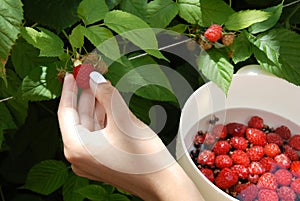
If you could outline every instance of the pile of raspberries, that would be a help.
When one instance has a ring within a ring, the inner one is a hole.
[[[300,200],[300,164],[298,152],[300,149],[300,134],[292,134],[288,126],[282,125],[276,128],[272,128],[265,124],[263,118],[259,116],[251,116],[248,121],[247,125],[241,123],[233,122],[226,124],[214,124],[210,132],[198,131],[194,138],[194,149],[189,153],[195,164],[202,173],[209,180],[225,192],[239,200],[244,201],[293,201]]]

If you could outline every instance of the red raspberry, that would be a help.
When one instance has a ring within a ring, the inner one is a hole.
[[[217,141],[214,146],[213,148],[213,152],[217,155],[222,155],[226,154],[230,151],[231,147],[229,143],[227,142],[229,141],[222,140],[221,141]]]
[[[248,178],[248,174],[249,174],[248,168],[243,165],[234,165],[231,167],[231,171],[232,170],[237,173],[239,178],[243,179],[247,179]]]
[[[213,169],[205,168],[201,168],[200,170],[205,177],[212,182],[214,182],[214,174],[212,170]]]
[[[235,172],[228,168],[225,168],[221,170],[215,179],[215,184],[221,189],[227,189],[235,185],[238,181],[238,176]]]
[[[292,182],[290,186],[295,192],[295,193],[300,194],[300,178],[297,178],[293,181]]]
[[[251,162],[248,168],[250,174],[255,175],[261,175],[265,173],[265,169],[263,165],[259,162],[254,162],[256,161],[252,162]]]
[[[239,123],[232,122],[234,123],[230,123],[226,124],[226,126],[228,133],[229,133],[233,136],[245,137],[244,136],[247,128],[248,127],[243,124]]]
[[[295,134],[297,135],[292,136],[289,141],[288,144],[290,146],[295,149],[295,150],[300,151],[300,134]]]
[[[275,133],[271,133],[267,134],[267,142],[270,143],[274,143],[278,145],[279,146],[283,145],[283,140],[280,136],[279,134]]]
[[[233,33],[228,33],[230,34],[224,34],[222,37],[222,43],[226,46],[231,46],[229,45],[233,44],[235,36]]]
[[[215,161],[215,153],[209,150],[204,150],[201,152],[200,153],[197,158],[197,162],[202,165],[206,165],[213,166]]]
[[[254,184],[257,183],[260,177],[260,175],[256,174],[249,174],[248,177],[248,181]]]
[[[278,185],[276,179],[275,175],[271,173],[264,173],[259,179],[257,185],[258,188],[270,189],[271,190],[276,190]]]
[[[279,199],[277,194],[276,191],[268,189],[261,189],[258,193],[258,201],[278,201],[278,199]]]
[[[295,201],[297,197],[297,196],[293,189],[287,186],[283,186],[279,188],[278,187],[277,194],[280,199],[280,201]]]
[[[274,143],[268,143],[270,144],[266,144],[263,149],[265,153],[265,155],[270,157],[272,158],[281,153],[281,151],[278,145]]]
[[[265,145],[267,141],[266,140],[266,135],[263,131],[253,128],[247,128],[246,132],[246,136],[250,143],[252,143],[254,145],[263,146]]]
[[[233,162],[230,156],[228,155],[219,155],[217,156],[216,156],[215,160],[215,164],[217,168],[223,169],[224,168],[228,168],[232,166],[233,164]]]
[[[288,140],[291,136],[291,132],[289,128],[287,126],[281,125],[283,126],[278,127],[275,129],[275,133],[279,134],[284,140]]]
[[[264,148],[261,146],[253,146],[249,148],[246,152],[251,161],[258,161],[262,159],[264,155]]]
[[[274,175],[275,175],[276,179],[278,184],[282,186],[289,186],[293,178],[293,177],[292,173],[288,170],[284,169],[280,169],[276,171]]]
[[[300,177],[300,161],[293,161],[291,164],[290,170],[292,174],[296,177]]]
[[[238,199],[244,201],[253,201],[256,197],[258,193],[258,189],[256,185],[249,183],[245,183],[247,184],[238,184],[235,189],[236,192],[238,193],[237,196]]]
[[[268,172],[274,172],[276,170],[277,166],[275,160],[269,157],[265,157],[263,158],[259,161],[264,167],[267,173]]]
[[[234,164],[238,164],[243,165],[247,167],[248,167],[250,163],[250,159],[249,158],[245,152],[241,150],[235,150],[231,153],[231,157],[234,163]]]
[[[248,146],[248,141],[243,137],[241,137],[235,136],[231,138],[230,141],[230,145],[236,149],[243,150],[245,150]]]
[[[274,159],[276,163],[279,168],[286,168],[286,169],[290,168],[291,162],[291,161],[287,156],[283,154],[280,154],[276,156],[275,155]]]
[[[195,136],[193,141],[195,146],[196,146],[200,145],[204,143],[205,137],[204,135],[197,135],[199,134],[195,135]]]
[[[248,127],[252,128],[261,129],[263,128],[264,124],[264,122],[262,118],[258,116],[252,116],[248,122]]]
[[[212,132],[216,137],[221,138],[226,138],[227,136],[227,130],[226,126],[225,126],[222,124],[218,124],[216,125],[212,128]]]
[[[89,84],[90,76],[89,78],[90,73],[94,71],[94,67],[90,64],[82,64],[75,66],[73,69],[74,78],[76,79],[76,82],[79,87],[83,89],[86,89],[90,87]]]
[[[295,161],[299,160],[299,156],[296,150],[295,150],[291,147],[288,145],[284,145],[283,148],[284,151],[282,152],[291,159],[289,160]]]
[[[205,32],[204,35],[207,39],[208,40],[211,42],[215,42],[222,38],[222,26],[216,24],[212,24]]]
[[[215,143],[217,139],[216,136],[211,133],[205,133],[204,136],[205,137],[204,144],[206,144],[211,145]]]

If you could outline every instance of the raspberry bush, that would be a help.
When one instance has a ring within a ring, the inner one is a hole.
[[[177,131],[182,102],[187,99],[190,94],[207,80],[215,82],[227,94],[233,74],[242,66],[249,64],[260,64],[262,68],[299,86],[300,41],[299,30],[299,2],[294,0],[279,1],[235,0],[56,0],[0,0],[0,8],[0,148],[1,152],[0,165],[0,195],[3,200],[70,200],[81,201],[87,198],[92,198],[91,191],[112,200],[140,200],[134,196],[115,188],[102,183],[97,183],[75,176],[70,170],[69,165],[64,158],[56,114],[64,75],[68,72],[73,72],[74,66],[83,63],[91,64],[95,70],[99,71],[116,86],[124,94],[132,94],[128,107],[141,119],[148,124],[160,121],[148,114],[152,106],[159,105],[165,109],[168,118],[163,128],[157,130],[163,141],[167,144],[173,140]],[[182,98],[174,92],[176,82],[167,76],[171,70],[188,82],[190,88]],[[232,127],[238,127],[236,134],[237,139],[230,144],[242,150],[246,146],[240,135],[246,128],[241,125],[232,125],[227,127],[228,133]],[[157,31],[168,30],[181,36],[175,38],[172,44],[166,44],[157,37]],[[285,128],[279,128],[273,135],[268,136],[265,140],[276,144],[290,135]],[[294,149],[300,149],[297,145],[300,138],[296,137],[285,149],[286,155],[299,159]],[[163,48],[177,43],[181,44],[179,52],[185,52],[189,61]],[[227,165],[228,157],[220,157],[220,166]],[[289,194],[289,189],[283,188],[278,196]],[[187,42],[177,41],[182,37],[188,38]],[[296,190],[299,182],[295,181],[293,185]],[[236,167],[243,174],[243,166]],[[121,81],[125,81],[122,85],[117,85]],[[221,154],[227,150],[219,150]],[[199,143],[204,139],[198,138]],[[298,171],[294,164],[293,169]]]

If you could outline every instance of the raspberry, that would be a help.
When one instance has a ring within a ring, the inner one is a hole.
[[[287,126],[281,125],[283,126],[278,127],[275,129],[275,133],[279,134],[284,140],[288,140],[291,136],[291,132],[289,128]]]
[[[231,145],[227,142],[229,141],[222,140],[221,141],[217,141],[214,146],[213,148],[213,152],[217,155],[222,155],[226,154],[230,151],[231,147]]]
[[[257,175],[261,175],[265,173],[265,169],[263,165],[259,162],[257,162],[253,161],[255,162],[251,162],[248,169],[250,174],[255,175],[255,174]]]
[[[289,186],[293,178],[293,176],[291,172],[285,169],[280,169],[276,171],[274,175],[275,175],[276,179],[278,184],[282,186]]]
[[[215,125],[212,129],[212,134],[216,136],[217,137],[222,138],[226,138],[227,136],[227,129],[224,125],[220,124]]]
[[[288,144],[290,146],[295,149],[295,150],[300,151],[300,134],[295,134],[297,135],[292,136],[289,141]]]
[[[204,143],[205,137],[206,136],[202,135],[197,134],[197,136],[196,134],[193,141],[194,145],[198,147],[200,145]]]
[[[290,158],[290,160],[295,161],[299,160],[299,156],[297,152],[298,151],[296,151],[291,147],[288,145],[284,145],[283,148],[284,151],[283,152],[286,156]]]
[[[210,145],[211,145],[215,143],[217,139],[216,140],[216,136],[215,136],[211,133],[208,133],[204,134],[205,139],[204,142],[204,143]]]
[[[243,179],[247,179],[248,178],[248,174],[249,174],[248,168],[243,165],[234,165],[231,167],[231,171],[232,170],[237,173],[239,178]]]
[[[216,156],[215,160],[215,164],[217,168],[224,169],[222,168],[227,168],[231,167],[233,163],[231,158],[229,157],[231,156],[225,155],[220,155]]]
[[[222,43],[226,46],[231,46],[229,45],[233,44],[235,36],[233,33],[228,33],[230,34],[224,34],[222,37]]]
[[[278,201],[278,196],[276,192],[276,191],[268,189],[261,189],[258,193],[258,201]]]
[[[265,168],[266,172],[274,172],[276,170],[277,166],[275,160],[269,157],[265,157],[263,158],[259,161],[263,166]]]
[[[281,151],[278,145],[274,143],[268,143],[270,144],[266,144],[263,149],[265,153],[265,155],[271,157],[271,158],[276,156],[277,155],[281,153]]]
[[[238,164],[243,165],[247,167],[248,167],[250,163],[250,159],[249,158],[245,152],[241,150],[235,150],[231,153],[231,157],[234,163],[234,164]]]
[[[275,133],[271,133],[267,134],[267,142],[270,143],[274,143],[278,145],[279,146],[281,146],[283,144],[283,140],[279,134]]]
[[[205,32],[204,35],[208,41],[209,40],[211,42],[215,42],[222,38],[222,26],[216,24],[212,24]]]
[[[271,173],[264,173],[259,179],[257,185],[258,188],[270,189],[271,190],[276,190],[278,185],[276,179],[275,175]]]
[[[228,133],[229,133],[233,136],[245,137],[244,136],[247,128],[248,127],[243,124],[239,123],[232,122],[234,123],[230,123],[226,124],[226,126]]]
[[[262,131],[255,128],[247,128],[246,131],[246,137],[249,141],[251,143],[254,145],[263,146],[265,145],[267,141],[266,140],[266,134]]]
[[[200,153],[197,158],[197,162],[202,165],[207,165],[212,166],[214,165],[215,157],[215,153],[209,150],[204,150],[201,152]]]
[[[76,79],[76,82],[79,87],[83,89],[85,89],[89,88],[89,84],[90,76],[89,78],[90,73],[94,71],[94,67],[90,64],[82,64],[75,66],[73,69],[74,78]]]
[[[257,116],[252,116],[248,122],[248,127],[252,128],[261,129],[263,128],[264,124],[263,119],[261,117]]]
[[[293,161],[291,164],[290,170],[292,174],[296,177],[300,177],[300,161]]]
[[[205,177],[212,182],[214,182],[214,178],[215,180],[214,175],[214,174],[212,170],[208,168],[204,168],[200,169],[200,170]]]
[[[289,187],[285,186],[283,186],[279,188],[278,187],[277,194],[280,199],[280,201],[295,201],[297,197],[297,196],[293,189]]]
[[[246,153],[247,153],[247,154],[251,161],[258,161],[262,159],[264,155],[264,148],[261,146],[253,146],[249,148]]]
[[[215,184],[221,189],[227,189],[235,185],[238,181],[238,175],[230,169],[229,168],[225,168],[221,170],[215,179]]]
[[[300,194],[300,178],[298,178],[293,181],[292,182],[290,186],[295,192],[295,193]]]
[[[202,39],[202,36],[204,35],[200,35],[198,42],[200,45],[201,49],[206,50],[208,50],[212,48],[213,46],[214,45],[210,42],[208,42]]]
[[[239,200],[246,201],[251,201],[255,199],[258,193],[258,188],[253,184],[245,183],[247,184],[238,184],[235,189],[235,191],[238,193],[237,197]]]
[[[290,168],[291,162],[291,161],[287,156],[283,154],[278,154],[280,155],[275,156],[274,159],[278,167],[279,166],[281,168],[286,168],[286,169]]]
[[[257,183],[260,177],[260,175],[256,174],[249,174],[248,177],[248,181],[254,184]]]
[[[241,137],[235,136],[231,138],[230,141],[230,145],[236,149],[243,150],[245,150],[248,146],[248,141],[243,137]]]

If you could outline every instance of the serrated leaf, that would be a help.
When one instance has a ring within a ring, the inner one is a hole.
[[[80,195],[77,191],[78,191],[78,189],[82,188],[88,185],[89,183],[88,179],[80,177],[76,175],[71,172],[68,177],[68,178],[64,184],[63,187],[63,200],[66,201],[82,201],[84,200],[84,196]]]
[[[246,33],[247,32],[243,31],[234,39],[233,49],[233,53],[232,58],[233,62],[236,64],[240,62],[244,61],[249,58],[252,54],[253,53],[251,44],[247,38]]]
[[[212,24],[224,24],[229,17],[230,16],[235,12],[229,5],[222,0],[200,0],[200,5],[201,9],[202,19],[201,25],[207,27],[208,27]]]
[[[86,198],[92,201],[104,201],[108,200],[109,195],[104,188],[98,185],[92,184],[91,184],[77,190],[77,192]]]
[[[237,31],[244,29],[256,23],[264,21],[268,19],[272,14],[272,13],[262,11],[258,10],[242,10],[231,15],[225,23],[225,26],[228,30]]]
[[[147,0],[122,0],[120,3],[120,9],[126,12],[130,13],[139,17],[144,20],[146,20],[146,15],[145,15],[147,11]]]
[[[104,20],[106,26],[107,26],[111,29],[116,32],[122,37],[127,39],[140,48],[149,54],[158,58],[166,59],[165,58],[158,49],[158,44],[155,33],[149,26],[146,22],[136,16],[132,14],[121,11],[116,10],[108,12]]]
[[[232,65],[220,51],[216,49],[212,49],[209,51],[202,51],[200,52],[198,65],[199,69],[208,80],[212,81],[223,90],[226,95],[227,93],[233,76],[233,72],[234,68]]]
[[[60,96],[61,90],[61,85],[58,80],[57,77],[57,67],[61,64],[57,63],[53,63],[48,66],[42,66],[34,69],[23,79],[22,86],[23,97],[27,100],[36,101],[49,100],[54,99]]]
[[[82,0],[78,7],[78,15],[83,21],[86,25],[92,24],[98,21],[103,20],[105,15],[109,10],[106,4],[105,0]]]
[[[38,23],[38,24],[46,26],[56,30],[58,32],[66,28],[70,27],[80,20],[77,15],[77,8],[81,0],[33,0],[35,1],[29,0],[22,0],[24,4],[25,17],[33,21]]]
[[[26,182],[24,186],[25,188],[43,195],[48,195],[52,193],[63,185],[66,180],[68,176],[68,168],[62,161],[50,160],[45,160],[33,166],[30,170],[27,177]]]
[[[283,3],[280,4],[276,6],[264,9],[263,10],[263,11],[272,13],[271,14],[271,16],[266,20],[262,22],[256,23],[252,25],[249,27],[249,31],[253,34],[257,34],[258,33],[263,32],[273,27],[278,21],[279,20],[282,13],[283,5]]]
[[[83,35],[82,30],[84,27],[80,25],[79,25],[75,27],[72,31],[69,37],[69,41],[72,47],[75,48],[79,48],[83,47],[84,43],[84,33]]]
[[[41,31],[38,31],[30,27],[24,27],[26,28],[22,28],[21,32],[22,36],[27,42],[40,50],[40,52],[39,56],[52,57],[57,57],[63,54],[64,52],[64,44],[60,37],[48,30],[43,28],[37,28]]]
[[[200,0],[178,0],[177,3],[179,7],[179,16],[191,24],[197,24],[200,22],[201,24],[202,20],[201,15],[202,15],[200,5]]]
[[[174,18],[178,13],[179,11],[177,4],[173,1],[171,0],[156,0],[149,2],[147,6],[147,17],[151,27],[164,28],[169,25],[169,24]]]

